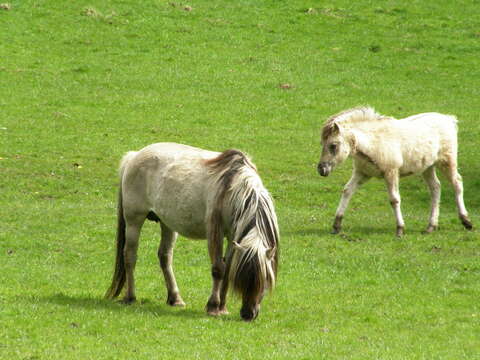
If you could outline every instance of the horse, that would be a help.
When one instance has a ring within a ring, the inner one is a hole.
[[[438,166],[454,188],[459,218],[466,229],[471,230],[473,226],[464,203],[462,178],[457,169],[457,120],[455,116],[432,112],[414,115],[400,120],[378,114],[372,107],[358,107],[341,112],[327,119],[322,129],[321,137],[322,151],[317,169],[320,175],[326,177],[338,165],[349,157],[353,157],[353,172],[351,178],[344,187],[340,202],[336,211],[333,227],[333,233],[339,233],[345,211],[352,196],[358,188],[372,177],[383,178],[386,183],[391,205],[396,218],[396,235],[400,237],[404,234],[404,222],[400,207],[399,178],[415,174],[422,174],[431,194],[431,213],[426,232],[430,233],[438,228],[439,207],[441,187],[435,171]]]
[[[266,292],[272,290],[275,285],[279,255],[279,229],[272,197],[264,186],[255,166],[247,155],[233,148],[220,153],[174,143],[156,143],[145,147],[137,152],[131,151],[125,154],[120,163],[120,186],[118,196],[116,247],[116,259],[112,283],[105,296],[111,299],[119,296],[126,282],[126,289],[123,302],[128,304],[136,301],[134,272],[141,229],[146,219],[160,223],[161,237],[158,255],[167,290],[167,304],[174,306],[186,306],[179,292],[172,265],[173,250],[178,234],[194,239],[207,239],[213,284],[211,294],[206,305],[208,315],[227,315],[226,298],[230,282],[233,291],[242,297],[241,318],[246,321],[254,320],[258,315],[261,302]],[[223,253],[224,237],[228,240],[224,258]]]

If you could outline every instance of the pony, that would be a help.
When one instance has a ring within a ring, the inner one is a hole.
[[[404,235],[404,222],[400,207],[399,178],[421,173],[428,186],[431,196],[431,213],[426,232],[430,233],[438,228],[439,207],[441,187],[435,171],[437,166],[453,186],[459,218],[465,228],[471,230],[473,226],[464,203],[462,178],[457,169],[457,120],[455,116],[436,113],[422,113],[398,120],[391,117],[380,115],[372,107],[359,107],[344,111],[329,118],[323,126],[321,135],[322,153],[317,169],[320,175],[326,177],[338,165],[349,157],[353,157],[353,172],[351,178],[344,187],[340,202],[336,211],[333,227],[333,233],[339,233],[345,211],[352,196],[358,188],[372,177],[383,178],[386,183],[391,205],[396,218],[396,236]]]
[[[242,299],[241,318],[246,321],[254,320],[258,315],[261,302],[267,290],[272,290],[275,285],[279,255],[279,230],[272,197],[264,186],[251,159],[240,151],[232,149],[220,153],[174,143],[155,143],[135,152],[128,152],[122,159],[120,165],[120,186],[118,196],[118,218],[116,240],[116,258],[112,283],[105,296],[109,298],[117,298],[126,282],[126,289],[123,302],[128,304],[136,300],[134,275],[140,232],[145,220],[159,222],[161,230],[161,238],[158,255],[167,290],[167,304],[174,306],[186,306],[179,292],[172,265],[173,250],[178,234],[194,239],[207,239],[213,284],[211,294],[206,305],[208,315],[228,314],[226,300],[229,284]],[[223,257],[224,237],[228,239],[226,251]]]

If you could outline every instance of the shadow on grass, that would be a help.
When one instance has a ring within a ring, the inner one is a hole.
[[[377,227],[361,226],[353,228],[350,227],[343,230],[338,234],[333,234],[332,229],[328,228],[304,228],[292,231],[285,231],[284,234],[286,235],[303,236],[317,236],[322,237],[329,236],[333,238],[337,237],[340,238],[343,236],[348,236],[352,235],[359,236],[359,235],[368,236],[369,234],[382,235],[395,235],[395,227]]]
[[[368,236],[373,235],[377,236],[379,235],[394,239],[399,239],[396,235],[396,231],[395,224],[391,226],[384,226],[380,227],[368,226],[345,227],[339,234],[333,234],[331,228],[304,228],[292,231],[286,231],[282,234],[289,236],[306,236],[325,237],[329,237],[333,239],[337,238],[340,240],[345,240],[352,241],[353,238],[356,241],[364,239],[368,239]],[[419,227],[407,228],[404,237],[409,235],[420,236],[420,235],[429,236],[425,232],[425,228]]]
[[[148,300],[141,300],[129,305],[124,304],[117,300],[112,300],[97,298],[86,296],[70,296],[62,293],[58,293],[50,296],[33,297],[29,300],[37,302],[43,302],[49,304],[71,307],[76,307],[89,310],[107,309],[106,310],[122,312],[145,313],[160,317],[163,316],[175,316],[193,319],[207,318],[209,316],[201,309],[189,309],[188,306],[184,308],[175,307],[171,307],[165,304],[155,303]]]

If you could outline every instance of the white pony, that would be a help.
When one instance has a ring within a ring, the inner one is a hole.
[[[173,247],[178,233],[191,238],[207,238],[212,268],[213,288],[205,309],[211,315],[227,314],[226,297],[229,281],[242,298],[241,317],[247,321],[255,319],[258,314],[261,301],[266,291],[274,287],[278,261],[279,234],[277,220],[271,196],[264,187],[255,166],[246,155],[237,150],[228,150],[222,153],[214,152],[174,143],[160,143],[150,145],[137,152],[128,152],[122,160],[120,168],[121,183],[119,192],[116,263],[112,284],[106,294],[107,298],[118,297],[126,281],[127,287],[123,302],[129,303],[135,300],[134,272],[139,235],[145,219],[160,222],[161,240],[158,256],[168,292],[167,303],[173,306],[184,306],[172,268]],[[225,259],[223,255],[223,245],[224,235],[229,239]]]
[[[341,229],[341,222],[350,199],[358,187],[372,177],[384,178],[386,182],[391,204],[395,214],[397,226],[396,235],[402,237],[404,230],[404,222],[400,207],[399,177],[421,173],[429,188],[432,197],[430,219],[426,232],[431,232],[438,228],[440,193],[440,184],[435,171],[437,164],[455,189],[456,202],[460,219],[466,229],[473,229],[464,204],[462,179],[457,170],[457,120],[454,116],[435,113],[423,113],[399,120],[378,114],[371,107],[360,107],[347,110],[329,118],[322,129],[322,152],[317,172],[322,176],[328,176],[331,171],[348,157],[353,156],[353,174],[344,188],[340,203],[337,209],[333,226],[333,233],[338,233]]]

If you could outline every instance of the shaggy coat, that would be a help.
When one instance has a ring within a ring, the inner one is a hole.
[[[145,219],[159,222],[161,229],[161,241],[158,255],[167,287],[167,304],[184,306],[172,268],[173,248],[178,234],[195,239],[208,239],[208,248],[212,266],[213,289],[206,307],[209,314],[216,315],[226,313],[226,293],[230,282],[233,289],[241,295],[243,302],[241,313],[243,319],[252,320],[256,317],[265,291],[274,288],[278,261],[279,232],[272,199],[264,187],[255,167],[249,158],[239,150],[228,150],[222,153],[214,152],[174,143],[159,143],[148,146],[137,152],[129,152],[123,157],[120,167],[121,186],[119,192],[116,264],[112,284],[106,295],[110,298],[118,296],[126,281],[127,287],[124,302],[135,301],[134,272],[139,235]],[[224,236],[228,239],[227,251],[223,257],[223,246]]]
[[[353,175],[345,187],[337,210],[333,227],[335,233],[340,232],[342,219],[351,197],[358,187],[372,177],[385,178],[391,202],[397,220],[397,235],[401,236],[404,231],[404,223],[400,208],[399,177],[415,174],[422,174],[430,190],[432,198],[431,214],[427,232],[435,230],[438,226],[440,194],[440,183],[434,170],[438,166],[454,187],[459,216],[464,226],[468,229],[473,228],[464,204],[462,179],[457,170],[457,120],[454,116],[435,113],[425,113],[412,116],[399,120],[378,114],[371,107],[361,107],[344,111],[328,119],[321,132],[322,153],[318,168],[320,175],[327,176],[334,168],[348,157],[353,157]]]

